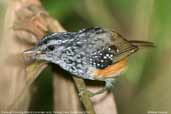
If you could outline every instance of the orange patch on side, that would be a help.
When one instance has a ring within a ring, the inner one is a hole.
[[[118,73],[122,72],[122,71],[125,67],[127,63],[127,59],[124,59],[115,64],[111,65],[110,65],[104,69],[98,70],[96,70],[94,74],[95,74],[96,78],[105,77],[103,78],[107,77],[111,77],[117,74]]]

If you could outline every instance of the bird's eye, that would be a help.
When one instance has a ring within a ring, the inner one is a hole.
[[[55,49],[54,45],[50,45],[46,48],[48,48],[48,50],[53,51]]]

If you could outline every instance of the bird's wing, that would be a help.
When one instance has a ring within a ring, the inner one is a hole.
[[[90,49],[94,51],[93,53],[92,51],[90,58],[91,61],[90,61],[93,66],[99,69],[103,69],[115,63],[116,63],[125,58],[131,54],[137,51],[138,49],[138,47],[134,45],[133,45],[128,41],[125,39],[119,34],[118,33],[106,30],[104,30],[103,33],[94,35],[95,38],[92,39],[97,41],[95,43],[94,45],[97,46],[92,49]]]

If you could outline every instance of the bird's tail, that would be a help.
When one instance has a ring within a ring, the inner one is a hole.
[[[129,42],[133,45],[140,47],[155,47],[155,46],[153,42],[144,41],[130,40]]]

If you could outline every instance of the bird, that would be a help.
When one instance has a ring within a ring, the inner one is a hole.
[[[91,97],[104,92],[107,90],[110,90],[113,86],[114,78],[121,75],[125,71],[128,64],[128,56],[129,56],[136,52],[142,47],[154,47],[154,43],[146,41],[128,40],[124,38],[121,34],[112,30],[99,27],[92,27],[88,28],[82,29],[76,32],[58,32],[50,33],[44,36],[33,48],[25,50],[24,54],[30,55],[32,59],[46,61],[50,63],[54,63],[66,71],[75,76],[79,77],[83,79],[94,80],[104,81],[105,83],[104,88],[94,93],[89,91]]]

